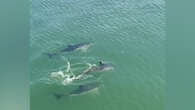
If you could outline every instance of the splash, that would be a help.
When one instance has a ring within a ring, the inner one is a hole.
[[[74,83],[75,85],[75,82],[80,82],[78,81],[86,80],[94,76],[90,75],[86,75],[82,73],[84,72],[79,72],[79,75],[77,72],[77,74],[72,71],[71,65],[69,61],[67,61],[67,69],[64,71],[60,70],[55,72],[51,72],[50,74],[50,78],[53,80],[57,80],[56,81],[61,83],[61,84],[65,86],[65,85],[69,85]],[[92,65],[88,63],[86,63],[89,65]],[[89,66],[88,68],[90,68]],[[77,70],[76,68],[75,70]]]

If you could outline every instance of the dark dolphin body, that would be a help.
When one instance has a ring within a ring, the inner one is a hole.
[[[90,69],[89,70],[84,72],[83,74],[89,74],[94,72],[98,72],[107,71],[114,69],[113,65],[104,63],[101,61],[100,61],[98,66],[95,66]]]
[[[83,85],[81,85],[76,89],[71,92],[70,93],[71,96],[78,95],[83,94],[81,93],[86,93],[92,90],[97,89],[100,85],[100,83],[96,82],[95,83],[91,83]]]
[[[113,65],[109,64],[100,64],[100,65],[97,70],[101,71],[105,71],[110,70],[114,68]]]
[[[72,52],[78,50],[86,49],[91,46],[92,43],[88,42],[83,42],[85,43],[81,43],[73,45],[69,45],[65,48],[58,51],[60,52],[52,53],[48,53],[46,54],[50,57],[48,58],[51,58],[58,55],[58,54],[66,52]]]
[[[92,44],[88,42],[84,42],[86,43],[81,43],[73,45],[68,45],[68,47],[64,49],[60,50],[60,52],[71,52],[86,46],[90,46]]]
[[[91,83],[78,86],[78,88],[76,88],[76,89],[72,91],[67,95],[60,93],[55,93],[53,94],[57,100],[61,99],[62,97],[69,96],[81,95],[81,94],[89,92],[96,89],[100,86],[100,83],[98,82],[93,82],[95,83]]]
[[[97,89],[100,85],[100,83],[96,82],[95,83],[91,83],[83,85],[81,85],[76,89],[69,93],[71,94],[69,94],[70,96],[79,95],[83,93],[86,93],[92,90]]]

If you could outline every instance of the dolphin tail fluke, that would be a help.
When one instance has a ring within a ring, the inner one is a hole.
[[[46,53],[44,54],[47,55],[50,59],[54,57],[56,54]]]
[[[64,94],[54,93],[53,96],[58,100],[59,100],[65,96]]]
[[[53,56],[54,55],[49,53],[47,54],[49,58],[52,58]]]

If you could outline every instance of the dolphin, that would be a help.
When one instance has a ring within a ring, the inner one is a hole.
[[[67,94],[59,93],[55,93],[53,94],[56,99],[58,100],[66,96],[73,96],[82,95],[93,91],[98,89],[100,87],[100,83],[98,82],[94,82],[92,83],[84,84],[79,86],[75,89],[71,91],[71,92]]]
[[[94,65],[93,65],[82,73],[83,74],[89,74],[95,72],[100,72],[112,70],[114,69],[113,65],[109,64],[103,63],[103,61],[99,61],[99,65],[98,66]]]
[[[99,66],[96,71],[106,71],[113,70],[114,69],[113,65],[109,64],[102,63],[100,60],[99,65]]]
[[[92,66],[90,63],[88,69],[85,70],[75,77],[75,80],[81,80],[84,75],[88,75],[99,72],[110,71],[114,69],[114,66],[111,64],[107,64],[102,61],[99,61],[99,65],[97,67],[96,64],[92,64]]]
[[[47,54],[49,58],[51,58],[58,55],[59,54],[66,52],[69,53],[67,52],[79,51],[83,51],[83,52],[87,51],[87,49],[93,44],[89,42],[84,42],[82,43],[75,44],[71,45],[68,45],[66,48],[62,49],[55,53],[46,53],[46,56]]]
[[[60,50],[60,52],[70,52],[79,50],[84,51],[88,49],[92,44],[93,43],[86,42],[85,43],[81,43],[73,45],[68,45],[67,48]]]
[[[99,82],[93,82],[95,83],[84,84],[86,85],[81,85],[76,89],[72,91],[71,91],[69,95],[72,96],[80,95],[88,93],[94,91],[92,90],[97,90],[99,88],[100,84]]]

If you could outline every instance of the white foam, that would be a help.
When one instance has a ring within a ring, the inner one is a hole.
[[[52,72],[50,75],[51,78],[59,79],[63,79],[65,77],[63,71],[60,71],[56,72]]]
[[[69,75],[65,75],[64,80],[62,82],[63,85],[66,85],[71,83],[75,80],[75,76]]]

